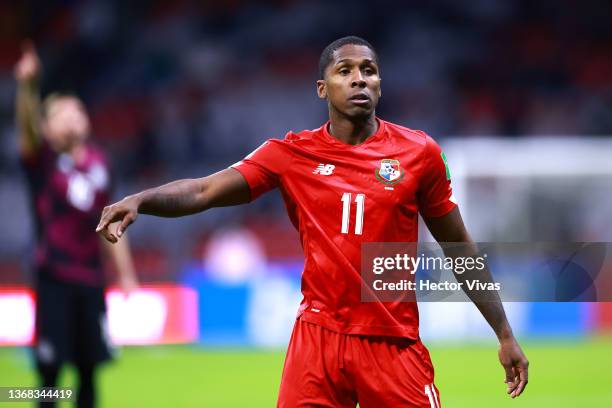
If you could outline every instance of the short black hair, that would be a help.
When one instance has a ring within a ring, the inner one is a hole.
[[[360,37],[354,36],[347,36],[336,40],[329,44],[322,52],[319,61],[319,75],[320,79],[324,79],[325,70],[332,61],[333,59],[333,53],[338,49],[345,45],[360,45],[368,47],[372,52],[374,54],[375,62],[378,62],[378,57],[376,51],[372,45],[366,40]]]

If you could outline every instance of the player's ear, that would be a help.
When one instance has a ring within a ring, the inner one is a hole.
[[[379,84],[378,97],[380,98],[382,95],[382,88]],[[379,78],[380,83],[382,80],[382,78]]]
[[[327,97],[326,85],[326,81],[324,80],[317,80],[316,85],[317,83],[317,93],[320,99],[326,99]]]

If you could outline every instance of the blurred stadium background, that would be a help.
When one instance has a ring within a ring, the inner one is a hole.
[[[0,2],[0,226],[0,340],[0,386],[35,384],[28,348],[33,328],[33,300],[28,289],[33,227],[24,181],[17,161],[13,101],[15,87],[12,70],[25,37],[35,40],[44,65],[43,91],[70,90],[82,95],[92,115],[95,141],[108,150],[115,173],[115,198],[177,178],[205,176],[237,161],[269,137],[282,137],[286,131],[318,127],[326,118],[326,105],[316,98],[314,84],[319,53],[331,40],[350,33],[365,37],[379,49],[384,95],[378,113],[385,119],[429,132],[445,149],[453,175],[453,184],[469,229],[476,241],[612,241],[612,137],[612,5],[607,1],[511,1],[499,0],[395,2],[277,0],[273,1],[64,1]],[[142,289],[127,299],[112,290],[108,295],[110,334],[123,347],[101,376],[103,407],[165,406],[260,407],[274,406],[286,346],[300,296],[301,251],[278,194],[271,193],[253,204],[180,219],[167,220],[144,216],[129,230]],[[611,367],[612,363],[612,303],[519,303],[507,305],[509,316],[531,362],[530,384],[525,395],[512,404],[527,407],[612,407]],[[431,349],[444,404],[448,407],[508,406],[493,335],[471,304],[422,304],[422,334]],[[73,377],[69,371],[63,380],[69,385]]]

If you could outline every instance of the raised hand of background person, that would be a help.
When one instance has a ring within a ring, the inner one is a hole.
[[[103,236],[108,241],[112,243],[117,243],[129,225],[131,225],[136,219],[138,215],[138,209],[140,204],[140,200],[136,194],[132,196],[129,196],[118,202],[104,208],[101,217],[100,221],[96,229],[96,232]],[[115,231],[111,231],[111,225],[116,222],[118,224]]]
[[[22,46],[22,54],[15,66],[14,74],[17,81],[22,82],[31,82],[35,80],[40,76],[41,66],[39,58],[33,43],[27,39]]]
[[[506,340],[500,340],[499,358],[500,362],[504,368],[506,375],[507,393],[513,398],[519,396],[524,390],[528,382],[528,369],[529,363],[525,355],[514,337],[511,337]]]
[[[28,40],[23,43],[22,48],[22,54],[15,66],[14,73],[17,83],[17,90],[15,99],[16,127],[18,131],[18,142],[20,155],[23,157],[29,157],[35,153],[40,145],[41,106],[38,84],[38,80],[41,70],[41,66],[39,58],[32,42]]]

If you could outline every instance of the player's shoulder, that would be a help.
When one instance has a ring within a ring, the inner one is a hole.
[[[88,159],[89,165],[100,165],[104,167],[108,167],[109,159],[107,155],[103,149],[99,146],[91,142],[87,142],[86,145]]]
[[[296,132],[292,131],[288,131],[285,136],[284,140],[288,143],[295,144],[306,144],[313,141],[317,133],[321,131],[321,128],[311,130],[303,130]]]
[[[422,130],[414,129],[409,128],[395,123],[385,121],[385,124],[388,130],[391,135],[405,141],[415,143],[419,145],[424,146],[431,140],[433,140],[429,134]]]
[[[296,132],[292,131],[288,131],[282,139],[276,138],[269,139],[263,144],[272,147],[276,147],[283,148],[291,150],[293,148],[303,148],[316,143],[316,139],[317,132],[321,132],[321,128],[313,130],[303,130]]]
[[[391,136],[396,138],[408,144],[411,144],[424,150],[435,149],[439,148],[438,144],[435,139],[423,130],[413,129],[397,124],[389,122],[384,122]]]

